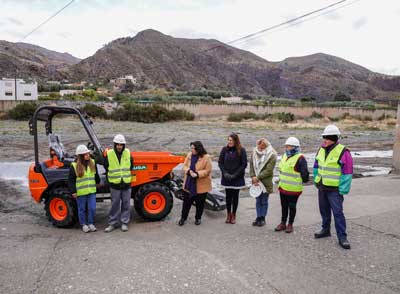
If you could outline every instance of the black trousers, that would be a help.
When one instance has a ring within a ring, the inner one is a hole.
[[[184,196],[183,204],[182,208],[181,219],[186,220],[188,217],[190,209],[194,201],[196,206],[196,210],[195,219],[201,219],[203,213],[205,200],[206,198],[207,193],[201,193],[203,194],[198,194],[195,196],[190,197],[188,194]]]
[[[281,193],[280,192],[280,196],[282,211],[282,215],[281,222],[285,224],[286,224],[289,213],[289,224],[293,224],[296,214],[296,207],[299,196],[288,195]]]
[[[226,195],[226,204],[227,212],[230,213],[236,213],[238,206],[239,198],[239,194],[240,190],[238,189],[225,189]]]

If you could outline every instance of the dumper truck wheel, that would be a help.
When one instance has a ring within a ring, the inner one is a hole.
[[[58,227],[68,227],[72,226],[76,223],[77,219],[77,209],[76,200],[72,198],[68,191],[63,189],[56,189],[50,193],[50,197],[46,200],[45,207],[46,214],[50,222],[54,225]]]
[[[160,220],[167,216],[170,212],[173,206],[173,198],[170,193],[168,187],[161,183],[156,182],[144,185],[138,192],[136,198],[135,196],[134,205],[135,209],[139,215],[148,220],[155,221]]]

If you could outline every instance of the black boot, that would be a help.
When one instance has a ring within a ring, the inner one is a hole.
[[[179,226],[183,226],[185,224],[185,220],[181,218],[178,223]]]
[[[258,225],[260,227],[264,226],[265,224],[265,217],[260,217],[260,219]]]
[[[252,225],[254,226],[258,226],[260,219],[260,217],[258,217],[254,220],[256,221],[253,221]]]
[[[321,229],[321,231],[315,233],[314,236],[317,239],[326,237],[330,237],[331,235],[330,230],[325,229]]]
[[[201,223],[201,219],[196,219],[195,221],[195,225],[200,225]]]
[[[346,239],[341,239],[343,240],[339,240],[339,243],[342,248],[347,249],[351,249],[351,247],[349,241]]]

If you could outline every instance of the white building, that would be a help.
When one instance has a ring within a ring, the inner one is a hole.
[[[122,86],[126,84],[129,80],[133,85],[136,85],[137,83],[137,79],[132,76],[134,75],[126,75],[126,76],[110,80],[110,83],[114,85],[115,86]]]
[[[225,101],[226,103],[231,104],[241,103],[242,101],[242,97],[221,97],[221,101]]]
[[[59,92],[60,96],[68,95],[81,94],[82,92],[82,90],[72,90],[66,89],[64,90],[60,90]]]
[[[38,86],[37,82],[32,82],[30,83],[26,82],[22,79],[11,79],[3,78],[0,82],[0,100],[38,100]],[[16,87],[15,85],[16,82]]]

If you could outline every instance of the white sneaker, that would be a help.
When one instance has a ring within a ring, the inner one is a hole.
[[[128,226],[126,224],[122,224],[121,229],[123,232],[127,232],[128,230]]]
[[[90,228],[86,225],[84,225],[82,226],[82,230],[85,234],[86,233],[90,232]]]
[[[88,226],[91,232],[93,232],[97,231],[96,227],[92,224],[88,224],[90,225]]]
[[[112,225],[110,225],[106,227],[104,231],[107,233],[111,232],[116,228]]]

